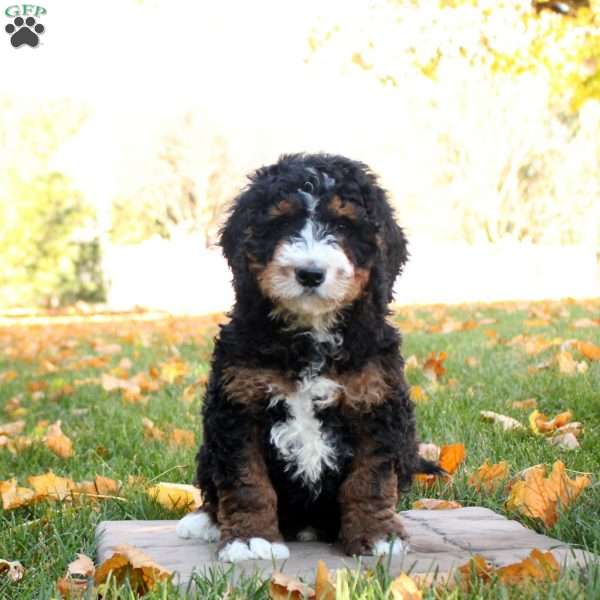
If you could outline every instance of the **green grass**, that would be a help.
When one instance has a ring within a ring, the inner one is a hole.
[[[144,415],[165,431],[172,427],[199,430],[199,397],[189,407],[181,399],[183,388],[207,373],[215,324],[208,319],[185,319],[157,322],[136,320],[95,323],[56,324],[51,320],[41,325],[5,324],[0,330],[0,375],[12,369],[19,374],[14,380],[0,383],[0,407],[20,393],[27,433],[31,434],[38,420],[62,420],[62,429],[74,442],[75,456],[62,460],[39,443],[15,455],[0,447],[0,481],[16,477],[21,485],[27,485],[27,476],[52,471],[79,481],[101,475],[127,482],[129,476],[138,476],[137,485],[125,485],[121,495],[125,500],[109,500],[98,503],[40,503],[10,511],[0,511],[0,558],[21,561],[27,570],[22,581],[14,585],[0,575],[0,599],[58,598],[54,585],[78,551],[94,556],[94,526],[105,519],[157,519],[178,517],[149,499],[143,487],[157,481],[189,483],[193,475],[194,450],[145,440],[141,420]],[[580,339],[600,344],[600,327],[572,328],[575,319],[599,317],[600,302],[566,304],[439,307],[401,309],[395,318],[409,326],[404,335],[404,356],[416,355],[421,365],[430,352],[447,351],[447,373],[436,389],[431,389],[419,368],[407,371],[409,382],[425,386],[428,400],[416,406],[420,439],[441,444],[463,442],[468,450],[465,464],[451,483],[426,490],[415,488],[401,502],[400,509],[408,508],[415,499],[426,496],[454,499],[465,505],[482,505],[505,514],[503,490],[493,494],[477,493],[467,485],[468,474],[485,461],[508,460],[512,474],[534,464],[563,460],[569,470],[593,473],[592,484],[551,530],[532,520],[525,525],[594,552],[600,552],[600,486],[597,479],[600,466],[600,362],[590,363],[586,374],[563,375],[554,367],[530,373],[527,368],[557,353],[556,346],[536,356],[527,355],[522,348],[505,343],[520,333],[541,334],[547,338]],[[126,355],[133,363],[131,374],[153,367],[178,352],[191,368],[183,380],[148,395],[148,405],[126,404],[116,392],[108,393],[95,384],[77,386],[73,393],[51,399],[51,392],[67,382],[98,376],[116,365]],[[543,439],[527,433],[508,433],[479,420],[479,410],[493,410],[527,422],[528,411],[511,409],[512,401],[535,397],[540,411],[552,415],[568,409],[586,426],[581,449],[569,452],[552,447]],[[485,586],[477,582],[469,595],[456,590],[441,594],[441,598],[600,598],[600,574],[593,568],[586,573],[566,572],[557,584],[512,590],[497,583]],[[147,597],[156,598],[248,598],[268,598],[267,584],[257,578],[242,578],[232,587],[231,569],[196,579],[197,591],[177,592],[169,584],[159,586]],[[368,576],[347,575],[339,591],[339,598],[386,599],[389,576],[383,566]],[[123,349],[101,369],[71,369],[78,357],[96,355],[93,344],[99,340],[119,343]],[[492,319],[496,322],[446,334],[430,331],[448,316],[460,321]],[[531,311],[548,310],[552,318],[546,327],[528,327],[522,322],[533,317]],[[36,400],[28,390],[29,382],[47,381],[50,392]],[[104,598],[130,598],[133,592],[110,584]],[[485,330],[495,329],[500,343],[491,345]],[[464,364],[469,355],[481,360],[475,369]],[[43,368],[46,359],[59,369],[48,373]],[[0,412],[0,423],[16,419],[10,414]],[[455,386],[447,385],[450,378],[458,380]]]

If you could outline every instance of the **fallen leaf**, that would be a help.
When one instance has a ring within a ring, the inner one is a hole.
[[[574,421],[576,422],[570,422],[558,428],[554,431],[554,436],[562,434],[571,433],[578,438],[582,436],[584,432],[584,428],[582,423]]]
[[[474,488],[479,492],[483,489],[488,493],[495,491],[502,482],[508,477],[509,471],[509,465],[507,461],[503,461],[495,464],[490,464],[486,461],[468,478],[468,485]]]
[[[336,589],[325,563],[320,559],[317,564],[315,587],[315,600],[336,600]]]
[[[410,397],[413,402],[417,403],[425,401],[427,399],[427,395],[421,386],[417,385],[412,385],[410,388]]]
[[[512,409],[535,409],[537,406],[537,400],[534,398],[529,398],[524,400],[512,402]]]
[[[511,585],[515,585],[527,580],[546,581],[557,581],[560,573],[560,566],[551,551],[543,552],[538,549],[533,549],[529,556],[519,562],[502,567],[497,570],[498,579],[504,583]]]
[[[462,507],[462,504],[454,501],[448,500],[437,499],[429,498],[423,498],[412,503],[412,508],[416,510],[436,510],[457,509]]]
[[[556,355],[555,359],[558,365],[560,372],[567,375],[573,375],[577,373],[577,363],[574,359],[571,353],[567,351],[561,351]]]
[[[447,445],[443,446],[442,445],[440,453],[439,466],[449,474],[454,474],[460,465],[465,460],[466,453],[464,444],[460,443]]]
[[[471,356],[470,356],[465,359],[465,364],[470,367],[473,368],[478,367],[480,363],[480,361],[477,357]]]
[[[144,595],[155,586],[157,582],[167,580],[172,576],[172,572],[155,562],[138,548],[128,545],[121,545],[114,548],[114,553],[97,568],[94,579],[96,585],[104,584],[110,573],[119,586],[127,579],[134,592],[139,595]]]
[[[447,353],[442,351],[436,356],[435,352],[430,353],[423,366],[423,372],[426,377],[432,381],[435,382],[446,373],[446,369],[443,364],[447,359]]]
[[[580,444],[576,436],[572,433],[569,432],[565,433],[559,434],[547,439],[550,444],[564,450],[572,450],[580,448]]]
[[[522,423],[515,419],[511,417],[504,415],[491,411],[480,411],[480,416],[484,421],[491,422],[501,425],[504,431],[508,431],[521,430],[525,429]]]
[[[435,444],[431,443],[420,443],[418,447],[418,451],[419,455],[427,460],[436,463],[439,461],[441,451],[440,447]]]
[[[15,478],[7,481],[0,481],[0,493],[4,510],[10,510],[31,504],[34,500],[35,492],[31,489],[18,486]]]
[[[397,578],[393,580],[389,588],[392,596],[393,600],[422,600],[422,593],[419,589],[416,582],[408,575],[402,572]]]
[[[594,320],[586,317],[575,320],[572,325],[572,326],[576,328],[586,328],[595,327],[600,325],[600,320]]]
[[[589,342],[583,341],[577,341],[575,345],[576,349],[582,354],[589,360],[594,361],[600,361],[600,347]]]
[[[121,390],[127,392],[133,396],[139,396],[141,393],[141,387],[134,381],[116,377],[107,373],[102,373],[101,384],[103,389],[108,392],[117,390]]]
[[[144,438],[162,441],[165,435],[164,432],[154,425],[153,421],[143,416],[142,420],[142,424],[144,431]]]
[[[78,552],[77,558],[68,565],[67,570],[67,575],[73,577],[93,577],[95,573],[95,567],[91,558],[84,554]]]
[[[45,444],[53,453],[64,459],[71,458],[74,454],[72,441],[61,431],[61,421],[59,420],[49,426],[43,440]]]
[[[28,482],[33,488],[35,492],[35,496],[36,500],[47,499],[57,500],[61,501],[72,497],[72,492],[78,488],[76,484],[71,478],[65,478],[55,475],[51,470],[49,472],[41,475],[28,477]]]
[[[583,490],[592,483],[588,475],[578,476],[574,479],[570,479],[566,472],[564,464],[560,461],[556,461],[553,466],[551,474],[546,478],[546,467],[541,464],[526,470],[522,475],[522,479],[512,482],[509,497],[506,502],[507,509],[516,511],[525,516],[541,520],[548,527],[555,525],[559,516],[559,510],[567,507],[574,502]]]
[[[279,572],[274,572],[269,585],[269,593],[271,600],[301,600],[316,599],[315,591],[311,588],[297,579],[291,577]]]
[[[193,485],[162,482],[148,489],[149,496],[169,510],[179,510],[186,509],[190,511],[198,509],[202,504],[201,494],[199,489]]]
[[[545,414],[541,413],[537,410],[534,410],[529,416],[529,422],[532,432],[537,435],[545,435],[550,434],[569,423],[572,418],[572,414],[569,410],[559,414],[551,420]]]
[[[0,435],[11,436],[17,435],[21,433],[25,426],[25,420],[19,420],[11,423],[0,424]]]
[[[92,496],[117,496],[122,486],[121,482],[102,476],[96,476],[94,481],[83,481],[78,483],[77,488],[77,492]]]
[[[418,358],[414,354],[412,355],[406,359],[404,364],[405,370],[408,370],[418,368],[419,364],[418,362]]]
[[[486,582],[490,581],[493,575],[494,570],[492,566],[483,556],[476,554],[464,565],[458,567],[458,570],[464,580],[469,581],[473,576]]]
[[[185,447],[192,448],[196,447],[196,443],[195,436],[194,432],[187,430],[174,428],[172,431],[168,442],[172,445]]]
[[[180,357],[173,357],[160,365],[160,379],[165,382],[171,384],[177,381],[187,374],[188,370],[188,366]]]
[[[17,372],[13,370],[9,370],[2,373],[0,373],[0,383],[6,383],[10,382],[14,380],[18,377],[18,373]]]
[[[4,559],[0,559],[0,577],[5,575],[13,582],[19,581],[23,578],[24,572],[24,568],[22,564],[18,561],[9,561]]]

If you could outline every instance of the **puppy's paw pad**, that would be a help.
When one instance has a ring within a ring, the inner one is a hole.
[[[400,539],[395,539],[392,541],[382,539],[374,542],[373,547],[373,555],[378,556],[391,554],[396,555],[408,551],[409,548],[408,543]]]
[[[277,559],[288,559],[290,554],[289,550],[285,544],[276,542],[272,543],[262,538],[251,538],[249,542],[249,546],[251,550],[258,558],[266,560]]]
[[[191,538],[200,539],[206,542],[214,542],[218,540],[220,536],[220,532],[217,526],[206,512],[196,512],[187,515],[178,522],[176,528],[176,533],[180,538],[187,539]]]
[[[317,532],[313,527],[308,527],[302,530],[298,533],[296,537],[298,541],[305,542],[316,541],[318,538]]]
[[[224,562],[228,562],[232,563],[259,558],[250,548],[247,543],[240,540],[235,540],[225,545],[218,553],[218,559]]]

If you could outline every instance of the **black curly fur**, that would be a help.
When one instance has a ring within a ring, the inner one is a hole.
[[[439,472],[436,466],[418,457],[413,408],[403,374],[399,334],[386,320],[394,282],[407,259],[407,242],[384,192],[367,166],[340,156],[295,154],[283,156],[276,164],[258,169],[234,203],[221,236],[222,249],[232,271],[236,298],[230,321],[222,327],[215,346],[211,374],[203,407],[204,437],[198,456],[197,482],[202,491],[206,509],[218,520],[220,496],[236,489],[245,471],[249,446],[256,435],[277,499],[278,523],[283,536],[289,539],[309,524],[316,528],[323,539],[336,540],[340,529],[339,489],[348,474],[360,440],[370,439],[382,471],[394,467],[400,490],[407,489],[415,472]],[[268,210],[278,201],[295,193],[308,182],[323,206],[334,194],[356,207],[360,220],[341,223],[324,212],[318,216],[336,232],[341,224],[352,263],[371,272],[365,292],[351,304],[341,308],[334,329],[342,341],[338,348],[318,343],[302,330],[291,328],[282,316],[273,316],[274,303],[261,292],[249,259],[260,265],[268,265],[278,242],[299,231],[306,217],[303,213],[279,219],[268,218]],[[319,358],[323,374],[334,368],[336,373],[360,372],[369,362],[376,361],[396,384],[383,403],[368,407],[332,406],[318,414],[324,430],[331,433],[336,445],[337,469],[324,468],[320,482],[312,487],[293,477],[269,440],[270,426],[288,417],[284,404],[269,407],[268,394],[256,402],[242,402],[228,397],[224,383],[224,369],[271,369],[294,383],[306,367]],[[336,182],[329,189],[327,177]]]

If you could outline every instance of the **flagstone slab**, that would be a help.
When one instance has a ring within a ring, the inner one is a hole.
[[[532,549],[551,550],[561,565],[584,567],[598,557],[557,540],[537,533],[514,521],[481,506],[457,509],[433,511],[411,510],[400,513],[410,537],[408,553],[391,557],[390,566],[393,576],[402,571],[417,573],[447,572],[466,561],[475,554],[480,554],[497,567],[524,559]],[[97,559],[99,563],[107,559],[118,545],[128,544],[139,548],[162,566],[174,571],[176,583],[187,585],[193,572],[202,574],[216,568],[229,569],[230,565],[216,561],[216,544],[209,544],[196,540],[180,540],[175,533],[176,521],[104,521],[99,524],[96,531],[97,545]],[[281,570],[287,574],[313,580],[317,560],[324,560],[330,570],[347,567],[373,566],[379,559],[371,557],[347,557],[339,546],[316,542],[290,542],[289,546],[291,557],[286,561],[254,560],[237,563],[235,573],[253,573],[257,571],[268,577],[274,569]]]

